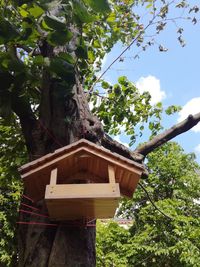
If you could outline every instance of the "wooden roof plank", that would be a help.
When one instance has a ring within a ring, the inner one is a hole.
[[[81,148],[87,148],[85,149],[91,151],[91,148],[96,151],[98,151],[98,156],[100,152],[101,155],[104,154],[112,158],[117,159],[132,166],[136,166],[134,167],[140,169],[143,171],[143,166],[140,164],[136,162],[131,160],[112,152],[109,150],[95,144],[84,139],[82,139],[70,145],[64,147],[57,150],[53,153],[50,153],[38,159],[26,164],[19,168],[20,173],[23,175],[24,172],[28,172],[31,169],[36,168],[36,170],[39,165],[44,165],[46,166],[45,162],[49,162],[47,163],[48,166],[48,163],[51,162],[51,164],[55,162],[54,159],[62,159],[69,156],[82,150]],[[94,153],[93,153],[91,154],[96,154]]]

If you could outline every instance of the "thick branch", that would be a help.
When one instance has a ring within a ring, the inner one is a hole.
[[[200,123],[200,112],[194,115],[189,115],[188,118],[181,122],[175,125],[169,129],[158,135],[148,142],[140,146],[133,151],[140,154],[141,154],[144,156],[145,156],[151,152],[156,148],[167,142],[172,139],[181,134],[189,130],[195,126],[199,121]]]
[[[140,154],[136,152],[136,153],[129,150],[130,149],[120,143],[114,140],[106,134],[105,133],[101,141],[101,145],[115,153],[119,154],[127,158],[131,159],[135,161],[140,162],[143,160],[143,155]]]
[[[13,94],[11,100],[12,98],[12,109],[16,114],[19,117],[22,130],[26,143],[26,145],[30,155],[33,155],[35,151],[41,151],[37,153],[39,153],[42,155],[44,154],[43,149],[43,144],[41,138],[41,131],[39,127],[38,126],[38,122],[31,108],[30,104],[25,97],[21,97],[16,95],[17,94]]]

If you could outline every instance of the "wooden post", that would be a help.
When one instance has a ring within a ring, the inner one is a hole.
[[[109,165],[108,164],[108,169],[109,183],[114,184],[115,184],[115,171],[113,166]]]
[[[50,181],[50,185],[56,185],[57,181],[57,168],[51,170]]]

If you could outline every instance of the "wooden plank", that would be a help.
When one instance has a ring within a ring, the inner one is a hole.
[[[56,185],[57,181],[57,168],[51,170],[50,181],[50,185]]]
[[[128,188],[132,191],[135,191],[135,187],[136,188],[139,181],[140,177],[139,175],[132,174],[130,177]]]
[[[108,155],[104,154],[100,151],[95,151],[90,148],[83,147],[83,150],[87,151],[87,152],[92,154],[94,157],[97,156],[112,164],[113,165],[120,166],[121,168],[129,170],[131,172],[137,173],[137,174],[141,175],[142,171],[143,171],[142,167],[134,166],[134,161],[131,162],[131,161],[125,158],[124,159],[126,160],[120,160],[121,156],[120,155],[118,159],[115,155]]]
[[[113,166],[112,165],[108,165],[108,171],[109,183],[111,184],[115,184],[115,171]]]
[[[45,199],[67,199],[86,198],[114,198],[120,198],[119,184],[112,184],[104,183],[106,184],[99,183],[101,184],[66,184],[48,185],[46,186]]]
[[[23,179],[30,176],[31,175],[42,170],[51,166],[54,165],[54,166],[59,162],[75,154],[76,153],[77,153],[83,150],[81,147],[79,148],[78,148],[65,154],[61,156],[56,157],[58,158],[48,159],[51,161],[41,163],[41,165],[37,167],[35,167],[29,171],[21,175],[21,176]]]
[[[141,175],[142,171],[143,171],[142,167],[137,166],[133,160],[132,162],[124,157],[124,161],[121,156],[116,157],[116,156],[112,154],[108,155],[105,154],[109,154],[108,152],[106,153],[101,153],[105,151],[99,151],[95,150],[95,151],[89,147],[80,147],[72,151],[61,156],[58,155],[58,157],[51,160],[51,158],[49,158],[49,162],[45,162],[41,165],[21,175],[23,179],[30,175],[43,169],[56,164],[58,162],[66,158],[67,157],[74,155],[76,153],[84,151],[90,153],[93,157],[97,157],[97,156],[103,159],[112,164],[119,166],[124,169],[126,169],[132,172],[134,172],[140,175]]]
[[[112,198],[114,199],[107,198],[101,199],[97,199],[93,198],[95,199],[70,199],[72,200],[66,199],[46,200],[47,207],[49,212],[50,218],[56,220],[69,220],[87,218],[110,218],[114,217],[116,210],[118,206],[118,199]]]

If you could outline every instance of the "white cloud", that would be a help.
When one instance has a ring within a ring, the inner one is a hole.
[[[120,139],[120,135],[118,135],[114,137],[114,141],[115,140],[120,143],[129,148],[129,147],[128,143],[124,142],[123,143]]]
[[[178,122],[179,122],[187,118],[189,114],[193,115],[199,112],[200,112],[200,97],[196,97],[198,98],[194,98],[189,101],[184,105],[182,109],[179,113],[179,115]],[[198,124],[194,127],[191,129],[195,132],[200,132],[200,123]]]
[[[166,93],[165,92],[161,90],[160,80],[155,77],[155,76],[150,75],[146,77],[140,77],[138,81],[136,83],[136,87],[139,89],[140,93],[147,91],[151,94],[151,104],[153,105],[161,101],[166,97]]]
[[[200,154],[200,144],[195,147],[195,152]]]

